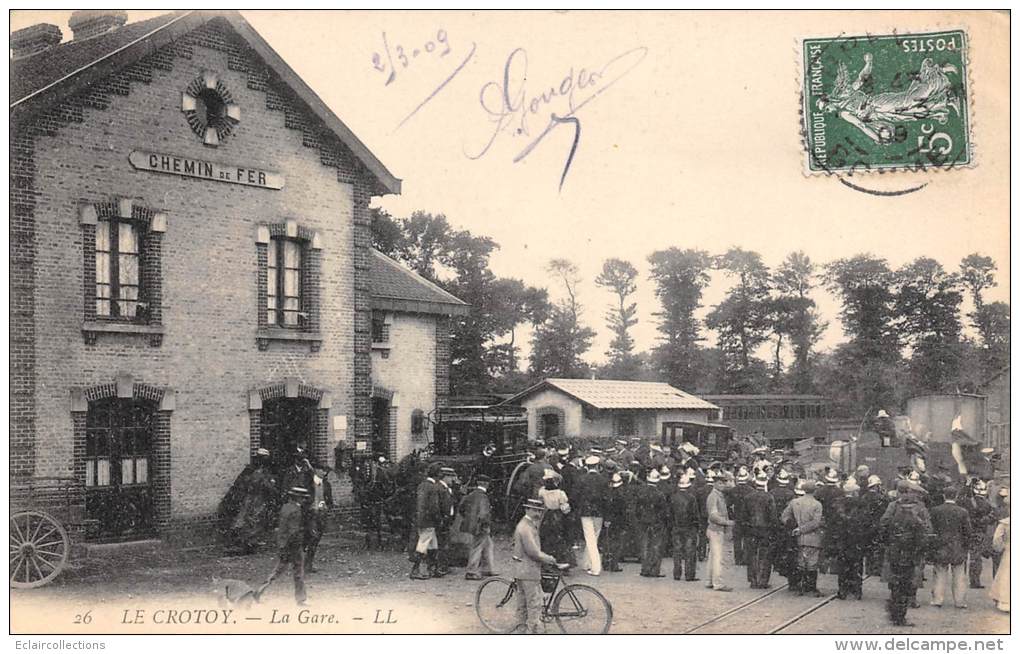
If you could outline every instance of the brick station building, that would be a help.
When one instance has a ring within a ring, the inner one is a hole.
[[[257,447],[268,447],[277,458],[302,442],[314,458],[331,463],[336,442],[370,451],[373,442],[406,452],[397,432],[410,440],[415,409],[426,413],[445,400],[447,384],[449,316],[465,309],[456,297],[415,304],[426,281],[406,273],[406,297],[373,298],[372,268],[380,263],[371,247],[369,199],[401,191],[397,180],[238,13],[182,12],[127,25],[123,12],[81,11],[71,15],[72,39],[63,43],[59,27],[39,24],[11,34],[11,360],[10,469],[12,477],[73,477],[84,486],[89,539],[176,538],[211,525],[223,494]],[[431,390],[398,408],[384,438],[373,438],[373,400],[400,390],[372,384],[373,306],[383,324],[419,325],[414,339],[432,338]]]

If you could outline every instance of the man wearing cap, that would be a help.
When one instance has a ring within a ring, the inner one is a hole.
[[[617,444],[620,446],[618,452],[614,458],[623,470],[628,469],[630,465],[635,459],[634,451],[630,448],[625,440],[617,440]]]
[[[832,529],[836,532],[835,541],[838,582],[837,598],[844,599],[851,597],[862,600],[862,575],[864,554],[867,541],[862,530],[863,514],[863,504],[858,494],[860,490],[855,476],[851,476],[843,484],[843,495],[834,502]]]
[[[918,553],[926,551],[926,539],[932,528],[929,514],[919,496],[923,491],[919,485],[904,479],[897,482],[897,499],[890,503],[880,521],[879,526],[887,541],[886,558],[889,565],[888,583],[891,591],[890,601],[887,605],[892,624],[896,626],[912,626],[906,620],[907,611],[916,595],[919,575],[917,569]]]
[[[428,477],[419,484],[416,491],[415,525],[418,533],[418,539],[411,557],[413,565],[410,575],[411,579],[422,580],[445,575],[438,569],[437,552],[439,544],[436,532],[441,525],[444,518],[440,502],[440,490],[436,477],[441,474],[441,466],[434,464],[429,468]],[[422,560],[427,562],[428,574],[424,574],[419,570]]]
[[[486,475],[480,474],[475,477],[475,486],[460,502],[458,509],[461,516],[460,531],[471,535],[472,539],[469,550],[465,579],[476,580],[493,575],[494,544],[491,535],[491,523],[492,517],[491,506],[487,490],[492,479]]]
[[[292,566],[296,601],[300,606],[306,603],[307,597],[304,579],[304,555],[303,544],[305,532],[303,514],[310,497],[308,490],[302,486],[295,486],[287,490],[287,500],[281,510],[277,530],[277,545],[279,549],[278,563],[264,584],[255,591],[254,596],[257,601],[277,577],[285,571],[288,566]]]
[[[520,479],[517,484],[517,490],[524,498],[537,497],[538,491],[543,486],[543,478],[545,470],[554,470],[553,466],[547,461],[547,451],[543,448],[537,448],[535,452],[535,458],[523,472]]]
[[[840,484],[840,476],[836,469],[826,467],[822,485],[816,486],[815,499],[822,505],[825,530],[819,562],[819,570],[828,574],[830,567],[835,568],[835,562],[837,554],[836,534],[838,530],[828,527],[835,522],[834,510],[836,501],[843,495]]]
[[[988,500],[988,490],[986,482],[976,478],[971,485],[971,495],[963,506],[969,513],[973,531],[969,549],[970,553],[969,569],[970,583],[970,588],[979,589],[984,587],[981,581],[983,569],[983,558],[991,554],[991,533],[997,521],[994,514],[994,510]]]
[[[439,505],[442,518],[436,529],[436,533],[438,544],[437,553],[437,566],[441,576],[449,573],[449,565],[452,555],[450,545],[450,532],[456,513],[457,502],[454,497],[453,486],[456,475],[455,469],[444,465],[440,470],[440,477],[437,481]]]
[[[517,583],[517,608],[516,615],[519,628],[524,627],[528,633],[543,633],[542,613],[543,597],[541,586],[541,575],[542,565],[557,565],[563,569],[567,564],[558,564],[554,557],[542,551],[539,529],[545,509],[544,503],[538,498],[529,498],[524,503],[525,516],[517,523],[513,537],[512,562],[512,573]]]
[[[971,542],[972,532],[969,512],[956,504],[958,489],[954,486],[948,486],[943,489],[943,503],[929,511],[934,533],[934,551],[932,557],[935,569],[935,579],[931,604],[938,607],[943,605],[947,585],[951,587],[953,602],[957,608],[966,608],[967,578],[966,568],[967,554],[967,544]]]
[[[291,463],[282,474],[282,484],[283,489],[288,489],[299,486],[305,488],[311,495],[312,489],[314,472],[308,458],[303,446],[299,445],[295,447],[291,457]]]
[[[593,455],[586,458],[585,463],[587,472],[577,480],[576,505],[580,518],[587,556],[586,571],[593,576],[601,575],[602,563],[598,543],[603,525],[605,507],[608,491],[608,484],[598,469],[600,458]]]
[[[819,557],[823,540],[823,527],[822,506],[815,497],[816,484],[813,480],[799,483],[799,488],[804,494],[797,497],[788,504],[779,518],[785,525],[791,518],[795,526],[792,534],[797,540],[798,558],[799,596],[807,593],[817,597],[822,596],[817,587]]]
[[[713,477],[713,487],[706,499],[706,512],[708,524],[706,531],[708,542],[708,582],[706,586],[716,591],[729,592],[733,589],[724,583],[722,575],[724,546],[726,527],[733,527],[734,521],[730,519],[725,492],[733,487],[732,476],[727,472],[720,471]]]
[[[791,536],[792,529],[787,529],[780,519],[786,507],[797,495],[791,487],[792,477],[785,468],[780,468],[773,479],[772,487],[769,492],[775,503],[775,511],[776,519],[771,529],[771,560],[776,573],[788,579],[788,586],[791,591],[797,591],[799,587],[797,571],[797,552],[796,539]]]
[[[861,540],[864,545],[867,574],[874,576],[880,575],[884,557],[884,548],[882,536],[878,527],[880,518],[884,514],[889,502],[883,490],[881,478],[876,475],[869,475],[865,490],[860,494],[861,515],[858,527],[860,531]]]
[[[661,570],[662,553],[661,549],[662,533],[667,513],[666,499],[658,487],[660,476],[656,469],[651,469],[647,475],[645,485],[638,489],[638,506],[637,525],[640,531],[642,559],[642,565],[640,575],[646,577],[662,577]]]
[[[747,516],[745,512],[744,501],[747,495],[753,490],[750,484],[751,476],[746,466],[740,466],[736,474],[736,484],[727,495],[729,506],[730,516],[735,520],[732,532],[734,560],[735,564],[739,566],[747,564],[745,553],[745,544],[747,528]]]
[[[701,527],[701,518],[698,500],[692,488],[691,476],[685,471],[678,475],[677,486],[669,496],[669,510],[670,516],[673,565],[673,580],[697,581],[697,552],[698,534]]]
[[[630,522],[628,514],[628,499],[623,477],[619,472],[611,475],[604,518],[606,528],[605,547],[605,554],[603,563],[604,569],[614,573],[622,571],[620,564],[624,555],[627,542],[628,529]]]
[[[309,574],[316,573],[317,569],[313,565],[318,546],[325,528],[326,517],[329,510],[335,506],[331,483],[328,479],[330,468],[323,464],[317,464],[313,466],[313,471],[311,501],[306,517],[305,556],[305,571]]]
[[[755,478],[754,487],[743,499],[743,508],[745,519],[745,554],[747,558],[747,578],[752,589],[763,589],[768,588],[772,568],[770,556],[771,534],[778,521],[779,515],[776,511],[775,498],[767,492],[768,478],[763,470]]]

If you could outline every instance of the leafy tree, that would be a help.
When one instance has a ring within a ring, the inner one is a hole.
[[[828,325],[821,322],[810,294],[814,287],[817,267],[803,251],[791,252],[777,269],[772,279],[775,295],[772,300],[771,313],[776,344],[774,352],[773,375],[777,379],[781,371],[781,349],[784,336],[789,336],[794,358],[791,374],[791,388],[798,393],[809,393],[813,391],[811,364],[812,350]]]
[[[636,290],[637,270],[631,263],[616,258],[612,258],[605,261],[601,272],[594,282],[599,286],[610,289],[617,297],[617,304],[610,307],[605,317],[614,337],[606,354],[610,362],[605,371],[613,379],[634,379],[640,371],[640,363],[633,353],[634,343],[633,339],[627,331],[638,322],[636,304],[627,300]]]
[[[582,307],[579,301],[578,287],[581,281],[577,266],[565,259],[552,259],[545,270],[562,283],[565,291],[565,299],[553,305],[546,320],[535,325],[532,340],[531,364],[530,373],[536,377],[563,377],[574,378],[588,375],[589,367],[581,358],[590,348],[596,332],[580,323]]]
[[[401,223],[384,210],[377,208],[370,209],[372,242],[373,247],[387,256],[399,258],[401,249],[403,245],[404,234]]]
[[[760,386],[762,373],[767,374],[764,364],[753,357],[754,350],[766,340],[771,329],[770,277],[769,272],[758,253],[734,247],[716,259],[716,267],[735,280],[735,284],[725,299],[706,316],[706,325],[717,332],[719,348],[723,354],[723,366],[721,379],[723,390],[731,392],[752,392]]]
[[[1009,305],[997,302],[987,306],[984,302],[984,291],[997,285],[995,278],[996,265],[990,257],[972,253],[962,260],[960,266],[960,276],[963,285],[970,293],[974,309],[968,316],[980,335],[979,355],[982,361],[984,378],[990,376],[1009,363]]]
[[[946,273],[941,264],[931,258],[920,257],[897,271],[898,290],[895,302],[895,311],[899,322],[901,338],[911,349],[909,364],[914,390],[925,392],[935,392],[954,389],[959,382],[961,343],[960,305],[962,301],[960,276]]]
[[[833,354],[834,369],[840,374],[839,393],[829,397],[838,398],[846,415],[855,417],[876,409],[893,407],[898,401],[896,372],[900,362],[900,346],[894,323],[894,274],[890,269],[886,260],[869,254],[860,254],[853,257],[838,259],[826,265],[823,279],[826,286],[841,302],[840,319],[848,342],[837,347]]]
[[[682,389],[694,389],[704,382],[704,369],[699,364],[700,321],[694,315],[700,306],[703,292],[710,280],[709,271],[712,265],[712,258],[706,251],[694,249],[671,248],[654,252],[647,258],[651,268],[650,277],[656,286],[655,293],[662,306],[661,310],[653,314],[658,320],[657,328],[661,335],[660,343],[654,350],[655,366],[664,381]]]

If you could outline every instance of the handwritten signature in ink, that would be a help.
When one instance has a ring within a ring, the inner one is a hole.
[[[576,115],[578,111],[608,90],[640,64],[647,56],[648,48],[641,46],[626,51],[613,57],[599,68],[571,68],[558,85],[548,87],[537,94],[529,93],[526,86],[528,78],[528,55],[524,48],[516,48],[507,56],[501,81],[489,81],[480,88],[479,104],[494,124],[494,128],[486,143],[475,153],[464,152],[468,158],[475,160],[487,155],[500,134],[508,132],[514,137],[529,137],[528,143],[513,159],[514,164],[524,159],[559,125],[573,125],[574,135],[560,178],[559,189],[562,189],[580,142],[581,122]],[[538,121],[540,127],[533,135],[531,119]],[[546,119],[545,111],[559,107],[560,113],[550,110]]]

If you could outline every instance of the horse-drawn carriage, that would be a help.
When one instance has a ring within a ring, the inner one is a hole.
[[[81,538],[86,524],[84,487],[80,481],[72,478],[48,477],[12,477],[10,481],[10,586],[16,588],[33,588],[43,586],[57,577],[67,565],[72,551],[72,537]]]
[[[436,463],[456,469],[459,488],[468,488],[480,473],[491,477],[489,494],[494,498],[493,507],[496,522],[505,521],[504,503],[494,499],[504,497],[513,471],[527,456],[527,413],[522,407],[482,406],[461,406],[438,409],[430,415],[433,439],[427,446],[406,456],[396,463],[380,460],[378,455],[354,453],[350,464],[350,474],[362,524],[366,528],[370,540],[373,535],[380,544],[394,541],[402,546],[408,541],[414,518],[416,487],[427,475],[428,468]]]

